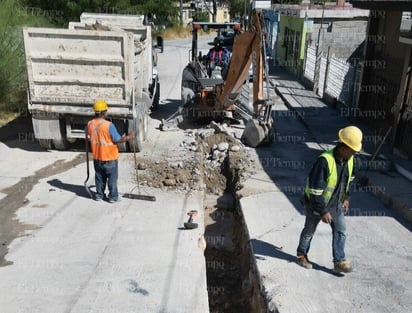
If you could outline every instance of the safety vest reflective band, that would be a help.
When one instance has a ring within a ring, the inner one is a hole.
[[[216,51],[218,54],[218,61],[222,61],[223,50],[218,50],[220,51],[213,50],[212,56],[212,60],[215,61],[216,55]]]
[[[333,149],[324,152],[319,156],[326,159],[328,165],[329,175],[328,175],[325,189],[313,189],[309,188],[308,181],[305,189],[305,193],[310,199],[310,195],[314,195],[323,196],[326,205],[328,204],[336,187],[338,177],[335,159],[333,153]],[[347,163],[348,175],[349,178],[346,186],[345,193],[348,191],[350,183],[354,178],[352,175],[353,171],[354,163],[354,159],[352,155]]]
[[[111,122],[103,119],[97,118],[99,119],[94,119],[88,122],[88,133],[92,152],[94,160],[107,161],[118,160],[118,148],[116,144],[112,140],[109,129]]]

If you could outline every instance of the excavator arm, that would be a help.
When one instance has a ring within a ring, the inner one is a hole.
[[[250,146],[255,147],[265,141],[269,142],[273,141],[273,123],[271,113],[273,102],[264,98],[264,78],[268,76],[268,70],[266,64],[266,34],[264,24],[264,18],[262,10],[254,9],[252,17],[252,26],[251,30],[237,36],[234,41],[233,50],[226,80],[222,87],[221,93],[217,93],[217,101],[222,108],[237,110],[246,121],[246,125],[245,130],[242,136],[243,141]],[[236,103],[236,99],[240,93],[245,82],[248,78],[250,65],[253,64],[253,114],[246,108],[239,107]],[[269,89],[266,94],[269,96]],[[268,86],[268,81],[265,85]]]
[[[255,112],[257,113],[258,106],[257,104],[264,101],[263,82],[264,84],[265,48],[265,35],[263,18],[263,14],[261,10],[255,9],[252,16],[252,29],[235,37],[233,46],[231,59],[228,70],[227,78],[222,88],[222,92],[217,95],[217,100],[222,107],[227,108],[231,106],[235,101],[249,75],[249,69],[253,61],[253,97]]]

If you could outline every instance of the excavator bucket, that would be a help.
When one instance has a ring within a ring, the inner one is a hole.
[[[246,122],[245,129],[242,135],[242,141],[247,145],[251,147],[256,147],[265,142],[269,142],[273,141],[273,135],[272,126],[268,123],[255,119],[251,119]]]

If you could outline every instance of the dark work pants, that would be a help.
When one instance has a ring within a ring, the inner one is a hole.
[[[118,194],[117,182],[118,180],[118,160],[108,161],[104,161],[94,160],[95,175],[96,193],[96,199],[103,199],[105,195],[106,184],[109,191],[108,199],[118,200],[119,195]]]

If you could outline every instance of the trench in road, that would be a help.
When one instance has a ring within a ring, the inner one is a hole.
[[[239,200],[236,192],[239,187],[242,169],[239,165],[239,159],[245,159],[245,155],[229,152],[217,174],[221,175],[226,184],[224,189],[219,195],[210,191],[214,186],[208,186],[205,198],[205,234],[206,248],[205,252],[207,276],[207,284],[209,300],[209,309],[211,313],[224,312],[251,313],[258,313],[269,312],[268,301],[265,296],[250,243],[247,228],[239,204]],[[203,149],[207,149],[216,144],[216,140],[220,141],[229,138],[218,138],[212,135],[207,145],[203,145]]]
[[[0,202],[0,223],[1,227],[0,232],[0,266],[4,266],[12,264],[11,262],[5,260],[5,257],[8,252],[8,244],[16,238],[22,235],[27,230],[32,230],[38,228],[35,226],[21,223],[16,217],[16,212],[19,208],[28,204],[26,197],[27,195],[39,181],[41,179],[64,172],[73,167],[86,161],[84,154],[80,154],[70,161],[58,160],[51,164],[38,170],[32,175],[23,178],[17,183],[0,191],[6,195]]]

